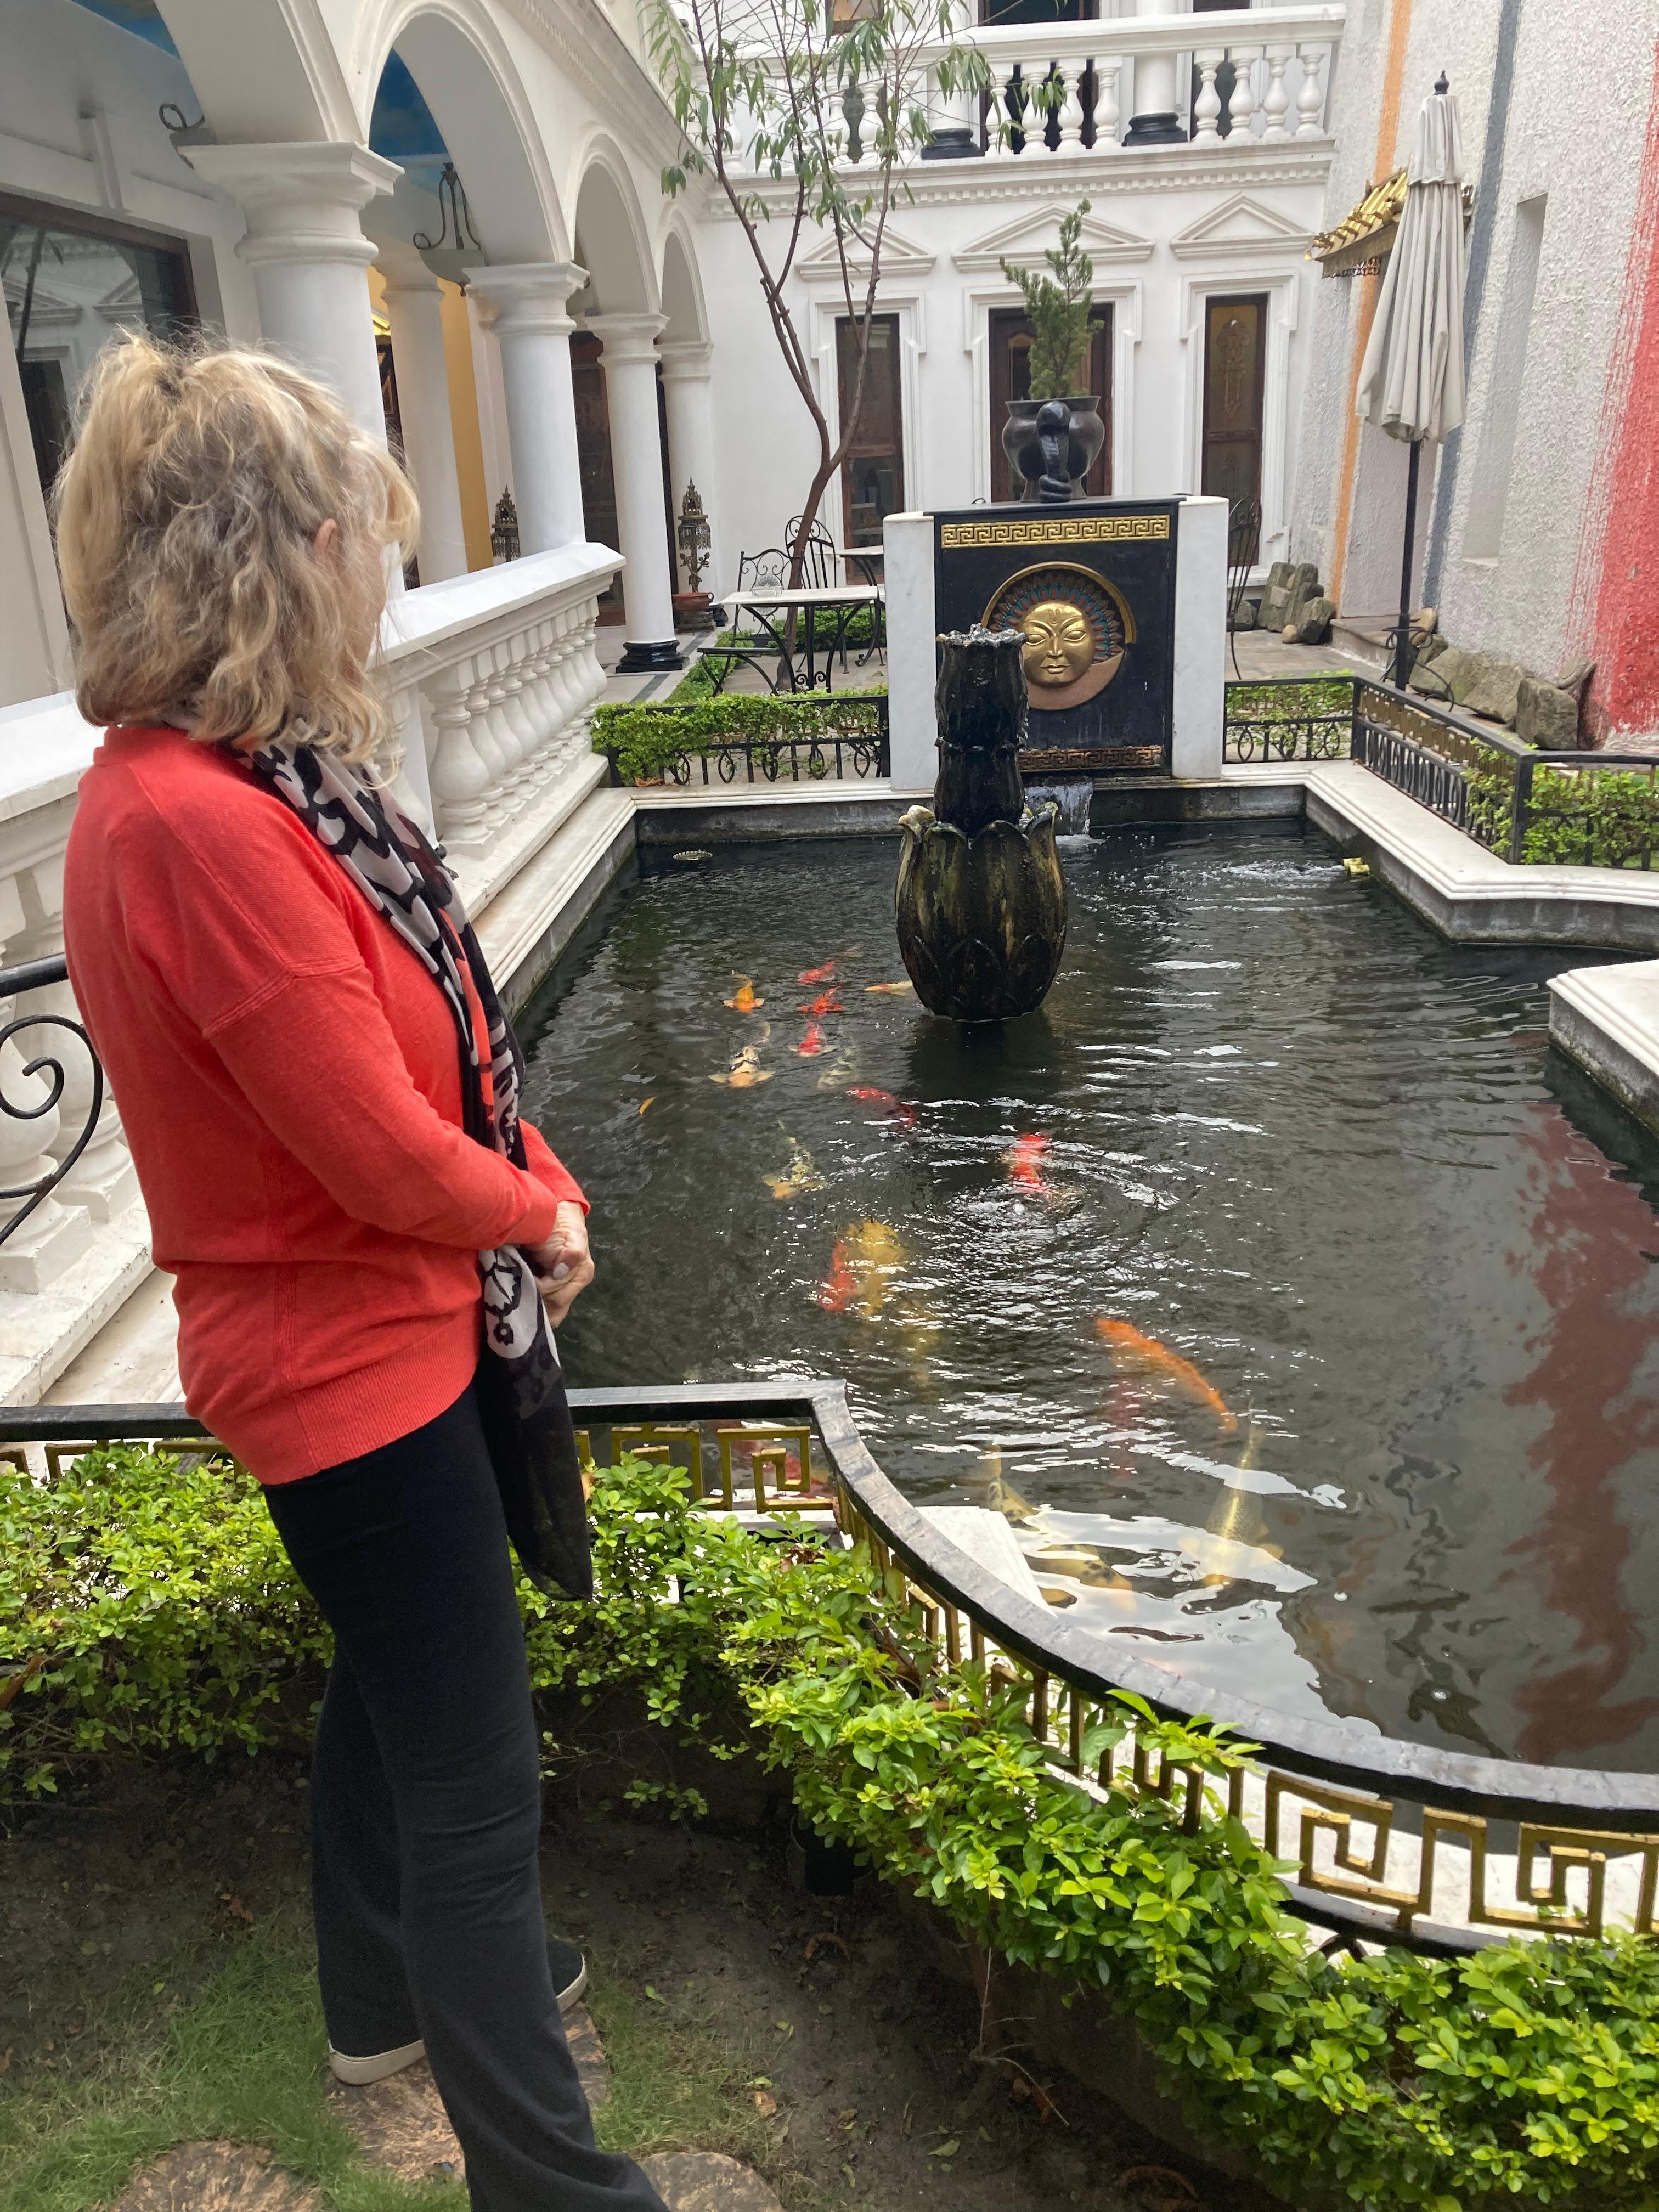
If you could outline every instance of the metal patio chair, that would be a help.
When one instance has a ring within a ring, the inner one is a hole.
[[[1237,649],[1237,617],[1244,598],[1250,574],[1259,557],[1261,513],[1260,500],[1253,496],[1233,502],[1229,512],[1227,614],[1230,649],[1236,678],[1240,676]]]

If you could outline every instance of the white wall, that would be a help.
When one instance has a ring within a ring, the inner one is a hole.
[[[1600,0],[1593,11],[1563,11],[1558,0],[1413,0],[1397,134],[1391,147],[1377,149],[1390,0],[1362,0],[1346,40],[1332,118],[1338,142],[1322,223],[1340,221],[1372,179],[1408,158],[1417,110],[1443,67],[1459,100],[1468,178],[1477,191],[1476,234],[1489,230],[1479,326],[1468,362],[1468,422],[1440,462],[1456,490],[1438,516],[1441,625],[1457,642],[1506,654],[1545,674],[1556,672],[1569,650],[1569,610],[1631,238],[1659,26],[1652,0]],[[1363,279],[1322,280],[1315,289],[1292,552],[1331,574]],[[1516,272],[1517,208],[1548,195],[1501,531],[1496,550],[1466,542],[1486,408],[1507,380],[1499,358],[1520,337],[1516,314],[1504,312]],[[1397,603],[1400,521],[1393,475],[1360,459],[1342,601],[1346,611],[1370,613],[1375,578],[1389,562],[1371,549],[1392,535],[1392,576],[1381,605]],[[1506,118],[1488,147],[1488,120],[1500,98],[1506,52],[1514,72]],[[1425,466],[1425,559],[1437,533],[1435,484]],[[1514,13],[1513,43],[1503,42],[1506,7]]]

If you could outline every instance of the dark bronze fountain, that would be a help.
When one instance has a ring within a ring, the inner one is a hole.
[[[1018,629],[975,629],[940,637],[941,661],[935,695],[939,763],[932,809],[914,806],[902,819],[903,841],[895,900],[901,955],[921,1000],[932,1012],[968,1023],[999,1022],[1038,1007],[1054,981],[1066,938],[1066,900],[1056,846],[1054,807],[1027,810],[1018,758],[1027,726],[1026,635]]]

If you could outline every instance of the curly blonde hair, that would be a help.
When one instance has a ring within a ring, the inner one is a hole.
[[[419,520],[415,493],[400,467],[319,383],[274,356],[216,346],[170,347],[132,335],[101,355],[83,387],[78,435],[54,489],[58,562],[76,643],[78,708],[91,722],[169,723],[200,739],[253,744],[279,735],[359,762],[378,750],[387,732],[387,707],[366,665],[384,596],[384,550],[412,550]]]

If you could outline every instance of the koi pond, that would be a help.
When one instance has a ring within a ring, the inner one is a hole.
[[[1659,1152],[1547,1046],[1546,978],[1584,957],[1449,947],[1379,887],[1352,880],[1316,831],[1280,827],[1065,840],[1072,936],[1045,1008],[1003,1028],[966,1031],[919,1008],[894,947],[892,843],[859,840],[647,857],[526,1023],[530,1109],[590,1194],[599,1276],[562,1334],[572,1381],[611,1384],[808,1371],[845,1376],[870,1448],[915,1503],[1000,1506],[1069,1620],[1184,1674],[1277,1706],[1431,1742],[1559,1765],[1651,1769],[1659,1754]]]

